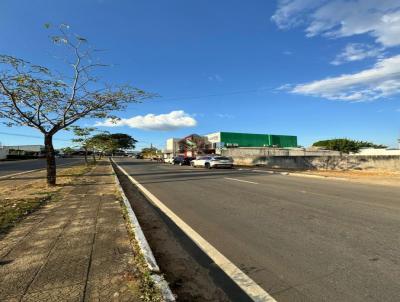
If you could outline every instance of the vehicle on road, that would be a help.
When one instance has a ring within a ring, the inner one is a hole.
[[[173,164],[174,162],[174,157],[170,157],[165,159],[164,158],[164,162],[169,164]]]
[[[202,167],[210,169],[213,168],[233,168],[233,160],[231,157],[221,156],[214,156],[210,155],[208,156],[201,156],[191,161],[191,166],[194,167]]]
[[[190,165],[192,160],[195,158],[192,157],[188,157],[178,156],[174,158],[173,163],[175,165],[179,165],[181,166],[186,165]]]

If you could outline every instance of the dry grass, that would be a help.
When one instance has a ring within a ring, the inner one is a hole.
[[[349,170],[345,171],[335,170],[320,170],[318,171],[309,171],[305,173],[310,174],[323,176],[345,178],[353,181],[374,184],[380,184],[394,186],[400,186],[400,172],[393,171],[377,170]]]
[[[38,172],[17,176],[11,179],[4,179],[0,181],[0,233],[7,231],[11,227],[18,221],[25,216],[39,208],[54,198],[56,193],[65,185],[73,182],[75,178],[88,172],[93,168],[91,166],[80,165],[68,168],[60,168],[57,172],[57,186],[53,187],[47,187],[46,181],[45,172]]]
[[[312,171],[312,174],[315,174],[327,176],[341,177],[352,178],[360,178],[381,177],[400,177],[400,172],[391,171],[377,170],[355,170],[341,171],[337,171],[333,170],[327,171],[321,170],[323,171]]]

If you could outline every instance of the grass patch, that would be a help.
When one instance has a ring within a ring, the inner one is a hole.
[[[57,186],[53,187],[48,187],[46,183],[45,172],[37,172],[33,173],[27,178],[19,178],[9,179],[0,183],[0,234],[5,234],[17,223],[25,217],[43,206],[50,201],[54,201],[59,199],[58,192],[63,186],[74,182],[76,178],[85,174],[92,170],[95,165],[82,165],[69,168],[59,168],[57,175]]]
[[[117,192],[118,199],[122,208],[123,217],[126,225],[130,241],[134,251],[134,259],[138,274],[137,275],[139,282],[140,292],[142,301],[149,302],[160,302],[164,301],[162,296],[159,290],[151,278],[151,273],[147,265],[144,257],[141,251],[140,247],[132,230],[128,216],[127,209],[119,192]]]
[[[52,194],[48,194],[44,196],[24,199],[14,200],[12,199],[3,201],[0,205],[0,234],[6,232],[10,228],[18,221],[22,218],[31,213],[42,206],[46,203],[51,199]]]

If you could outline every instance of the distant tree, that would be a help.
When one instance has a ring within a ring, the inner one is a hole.
[[[144,148],[142,149],[141,154],[142,154],[144,158],[150,158],[157,157],[159,153],[159,151],[158,149],[154,147],[149,147],[151,148]]]
[[[94,155],[96,151],[97,152],[99,153],[99,158],[100,158],[106,153],[112,153],[115,149],[116,151],[118,145],[116,141],[112,139],[110,134],[106,133],[103,133],[95,135],[88,139],[88,145],[93,149],[93,153]]]
[[[88,46],[86,39],[77,35],[68,33],[69,27],[62,24],[59,28],[59,34],[52,37],[52,41],[56,44],[65,46],[71,55],[66,60],[66,64],[71,67],[72,74],[68,76],[52,73],[49,69],[9,55],[0,55],[0,121],[9,126],[28,126],[38,129],[44,136],[44,142],[47,161],[47,185],[56,185],[56,170],[55,153],[53,145],[53,138],[55,134],[85,117],[98,118],[117,118],[111,113],[125,108],[127,104],[139,102],[144,99],[154,96],[129,85],[119,86],[114,86],[107,84],[103,84],[95,74],[96,69],[107,66],[97,62],[93,56],[95,51]]]
[[[61,148],[62,153],[68,155],[70,155],[74,152],[76,151],[72,148],[70,147],[64,147],[66,148]]]
[[[73,133],[74,133],[75,137],[72,141],[75,143],[79,143],[78,144],[83,150],[84,148],[84,156],[86,165],[88,165],[88,151],[90,147],[89,142],[90,136],[96,129],[97,128],[89,127],[71,126],[70,129],[72,129]]]
[[[324,140],[318,141],[313,144],[313,146],[318,147],[324,147],[325,149],[339,151],[343,153],[357,153],[359,152],[361,148],[386,148],[386,146],[382,145],[377,145],[373,143],[369,142],[353,140],[348,139],[344,138],[345,139],[336,139]]]
[[[110,137],[114,142],[117,149],[112,151],[134,149],[137,142],[133,137],[127,134],[121,133],[114,133],[116,134],[111,134],[109,135]]]

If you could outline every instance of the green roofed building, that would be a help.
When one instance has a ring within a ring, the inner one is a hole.
[[[297,136],[282,135],[264,134],[238,133],[232,132],[219,132],[206,135],[209,142],[213,144],[214,149],[226,148],[239,147],[269,147],[288,148],[297,147]]]

